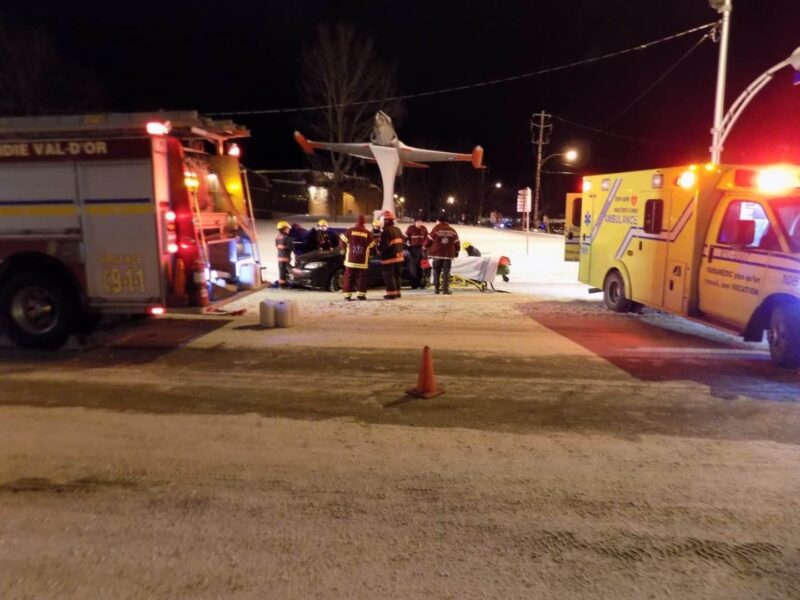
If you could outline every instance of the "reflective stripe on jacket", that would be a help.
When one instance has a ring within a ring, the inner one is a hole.
[[[290,260],[293,249],[293,239],[287,234],[279,233],[276,238],[275,243],[278,255],[278,262],[289,262]]]
[[[367,269],[369,265],[369,258],[371,249],[375,246],[375,241],[371,233],[364,227],[355,226],[339,236],[346,245],[344,266],[359,269]]]
[[[409,246],[414,247],[424,247],[428,237],[428,230],[423,226],[418,227],[415,225],[410,225],[407,229],[405,234],[408,241]]]
[[[403,249],[404,245],[404,240],[403,235],[400,229],[393,225],[386,225],[381,234],[379,249],[382,264],[390,264],[404,261]]]

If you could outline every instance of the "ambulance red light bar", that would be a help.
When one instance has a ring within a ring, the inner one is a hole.
[[[167,135],[170,131],[171,127],[169,122],[163,122],[153,121],[146,124],[146,130],[149,135],[160,136]]]
[[[800,177],[796,167],[778,165],[757,170],[741,168],[734,170],[732,187],[741,188],[748,188],[762,193],[773,194],[800,187]]]
[[[783,167],[772,167],[758,171],[755,180],[756,186],[760,192],[767,193],[779,193],[800,186],[800,181],[796,170]]]

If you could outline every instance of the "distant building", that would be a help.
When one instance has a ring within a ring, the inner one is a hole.
[[[257,170],[248,172],[248,181],[256,215],[266,218],[271,218],[273,213],[299,214],[308,214],[314,216],[355,216],[359,214],[370,214],[382,206],[382,193],[379,187],[363,177],[345,175],[342,182],[343,192],[342,202],[335,210],[331,204],[330,191],[332,183],[332,173],[307,169],[294,170]]]

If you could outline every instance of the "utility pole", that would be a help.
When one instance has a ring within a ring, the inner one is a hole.
[[[721,27],[715,102],[713,126],[711,130],[712,136],[712,143],[710,150],[712,163],[717,164],[721,163],[725,93],[727,62],[728,49],[729,43],[730,17],[732,10],[732,0],[709,0],[709,5],[721,14]]]
[[[535,178],[535,187],[533,211],[534,222],[538,223],[541,180],[541,173],[543,150],[543,146],[550,143],[552,131],[551,115],[542,111],[531,116],[530,126],[532,137],[532,143],[537,145],[537,158]],[[529,229],[530,223],[527,224]]]

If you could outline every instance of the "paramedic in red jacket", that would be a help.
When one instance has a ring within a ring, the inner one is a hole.
[[[414,223],[408,227],[405,234],[410,254],[409,268],[412,284],[412,289],[422,288],[423,270],[420,265],[420,261],[424,258],[424,251],[428,236],[428,231],[421,219],[417,218]]]
[[[460,244],[457,232],[449,225],[447,217],[442,216],[429,234],[428,243],[428,257],[433,260],[433,273],[435,293],[440,294],[440,284],[443,293],[448,295],[452,293],[449,289],[449,278],[452,259],[456,257],[460,250]]]
[[[342,287],[346,301],[351,301],[354,288],[356,289],[357,299],[362,301],[366,300],[367,282],[367,272],[369,264],[370,254],[376,243],[372,234],[365,226],[365,220],[363,215],[359,215],[355,226],[340,234],[340,238],[345,246],[345,257],[344,261],[345,269]]]
[[[379,247],[383,276],[386,288],[384,299],[390,300],[400,298],[400,286],[402,278],[402,268],[404,260],[404,239],[401,230],[394,225],[394,214],[387,210],[382,213],[383,227],[380,239]]]

